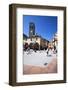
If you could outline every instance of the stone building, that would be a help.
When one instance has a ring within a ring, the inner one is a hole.
[[[57,34],[56,32],[55,34],[52,41],[53,45],[56,46],[58,45],[58,41]]]
[[[29,37],[27,37],[24,33],[23,38],[23,44],[25,45],[27,42],[28,46],[32,46],[33,49],[36,44],[36,47],[38,50],[43,49],[45,49],[46,46],[48,46],[49,41],[40,36],[36,34],[35,33],[35,24],[31,22],[29,25]]]
[[[57,49],[58,44],[58,40],[57,33],[55,33],[53,37],[52,41],[49,42],[48,47],[53,48],[55,47]]]

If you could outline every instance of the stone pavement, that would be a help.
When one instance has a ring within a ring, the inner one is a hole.
[[[55,57],[48,65],[43,67],[37,66],[28,65],[24,65],[23,72],[23,74],[26,74],[24,75],[29,74],[42,74],[53,73],[57,73],[57,59]]]

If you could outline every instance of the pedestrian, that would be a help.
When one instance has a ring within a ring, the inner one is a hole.
[[[47,57],[49,53],[49,47],[47,50]]]

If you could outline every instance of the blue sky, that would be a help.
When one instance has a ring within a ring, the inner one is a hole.
[[[28,37],[29,35],[29,23],[31,22],[35,23],[35,32],[39,35],[40,35],[44,38],[50,41],[52,40],[53,36],[57,31],[57,16],[42,16],[28,15],[23,15],[23,29],[24,35],[25,33]]]

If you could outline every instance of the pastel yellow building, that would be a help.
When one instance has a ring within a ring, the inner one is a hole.
[[[35,36],[37,35],[31,37],[27,37],[29,38],[23,40],[24,45],[26,43],[28,43],[29,46],[31,43],[35,44],[36,42],[39,46],[39,50],[40,48],[45,49],[46,46],[48,45],[49,41],[45,39],[40,36]]]

